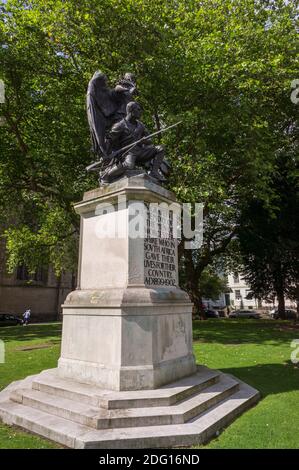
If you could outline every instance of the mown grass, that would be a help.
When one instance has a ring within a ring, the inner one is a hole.
[[[298,424],[299,420],[299,367],[290,361],[291,352],[295,350],[291,346],[292,339],[299,339],[299,329],[293,328],[292,324],[288,322],[244,320],[213,320],[205,322],[194,322],[194,350],[198,362],[234,375],[259,390],[262,395],[261,401],[253,408],[246,412],[221,433],[219,437],[211,441],[204,447],[209,448],[299,448]]]
[[[262,395],[262,400],[253,408],[246,412],[220,434],[217,438],[210,441],[204,448],[299,448],[298,426],[299,420],[299,368],[290,361],[292,339],[299,339],[299,329],[294,329],[291,323],[265,320],[258,321],[250,320],[220,320],[195,321],[193,326],[194,340],[194,350],[198,363],[230,373],[258,389]],[[9,327],[0,329],[0,339],[5,341],[6,358],[5,363],[0,365],[0,390],[11,382],[52,367],[56,367],[60,348],[61,327],[59,323],[38,325],[30,325],[26,327]],[[0,448],[55,448],[59,446],[49,441],[22,431],[17,428],[0,424]]]
[[[5,344],[5,363],[0,364],[0,390],[4,388],[13,381],[25,378],[26,376],[38,373],[45,369],[56,367],[57,361],[59,357],[61,333],[61,323],[45,324],[0,328],[0,340],[3,340]],[[18,428],[5,425],[0,422],[0,448],[28,449],[32,448],[59,448],[58,444],[20,430]],[[37,349],[26,349],[31,346]],[[41,350],[35,347],[41,346]]]

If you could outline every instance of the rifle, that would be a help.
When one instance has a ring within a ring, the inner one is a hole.
[[[176,123],[167,127],[168,128],[161,129],[147,136],[145,136],[138,140],[132,143],[127,145],[120,149],[112,152],[109,156],[105,156],[100,160],[93,163],[86,167],[86,172],[92,171],[96,171],[98,166],[100,166],[103,162],[107,161],[106,162],[110,161],[116,157],[121,154],[124,155],[130,151],[128,150],[130,150],[140,143],[149,139],[154,136],[162,133],[180,124],[183,121],[180,121]]]

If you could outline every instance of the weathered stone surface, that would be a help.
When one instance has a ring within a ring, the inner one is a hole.
[[[0,393],[0,416],[4,423],[14,424],[71,448],[138,448],[182,446],[204,442],[260,398],[258,392],[235,378],[202,366],[196,367],[192,349],[192,305],[187,294],[179,288],[177,270],[177,246],[172,243],[168,252],[162,250],[163,244],[130,239],[128,229],[130,201],[175,202],[174,195],[145,176],[133,176],[85,194],[83,201],[75,206],[81,217],[81,234],[79,264],[79,285],[77,290],[69,294],[63,307],[63,331],[61,355],[57,368],[13,383]],[[97,237],[97,224],[111,223],[115,219],[123,222],[123,237],[103,241]],[[128,200],[123,208],[111,214],[99,214],[96,209],[100,201],[115,204],[119,195],[126,196]],[[167,264],[163,273],[151,273],[145,260],[150,259]],[[150,285],[161,281],[161,285]]]
[[[107,409],[117,409],[170,406],[185,399],[218,382],[220,373],[209,369],[203,366],[198,366],[196,374],[182,379],[178,381],[154,390],[125,391],[115,392],[107,390],[94,386],[81,383],[68,379],[61,379],[57,374],[57,370],[53,369],[45,371],[37,376],[33,381],[32,385],[33,389],[72,400],[83,402],[92,406],[96,406]]]
[[[238,382],[231,378],[222,376],[220,382],[205,389],[205,392],[188,398],[176,405],[159,407],[132,408],[108,410],[103,408],[98,408],[79,402],[60,397],[58,402],[57,397],[40,391],[22,389],[14,392],[11,396],[12,400],[24,405],[94,428],[99,429],[119,428],[128,427],[163,425],[174,424],[181,424],[188,421],[233,393],[238,387]]]
[[[244,411],[258,401],[260,395],[256,390],[231,376],[201,367],[195,377],[182,380],[170,386],[159,389],[124,392],[103,391],[91,385],[79,384],[57,378],[55,371],[49,371],[14,383],[0,393],[0,416],[5,423],[16,425],[72,448],[147,448],[192,445],[205,442]],[[100,404],[121,404],[120,408],[109,409],[90,404],[90,399],[93,404],[96,397]],[[154,405],[164,398],[175,400],[173,405]],[[133,399],[141,406],[133,408],[122,408]],[[47,392],[36,389],[37,386],[48,387]],[[171,391],[172,386],[175,392]]]
[[[178,208],[173,193],[152,182],[145,174],[123,179],[106,187],[99,188],[84,195],[83,201],[74,207],[81,216],[81,233],[79,263],[79,288],[68,296],[63,307],[63,331],[61,355],[58,365],[58,374],[63,378],[69,378],[115,391],[153,389],[195,373],[196,369],[192,348],[192,305],[188,296],[178,285],[177,241],[170,238],[146,238],[147,232],[140,238],[131,238],[129,227],[132,217],[132,203],[168,202]],[[103,233],[103,227],[108,227],[109,236],[100,237],[98,233]],[[105,203],[106,213],[101,210],[99,205]],[[109,232],[113,227],[117,227],[116,231]]]

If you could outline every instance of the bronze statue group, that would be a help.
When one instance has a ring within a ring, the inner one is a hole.
[[[96,71],[89,83],[87,93],[87,113],[91,136],[93,153],[95,154],[97,161],[87,167],[87,171],[99,171],[99,185],[111,183],[123,176],[132,174],[132,170],[139,168],[148,174],[156,182],[161,183],[165,182],[171,167],[164,157],[164,148],[160,145],[153,145],[151,137],[168,129],[162,129],[150,135],[144,124],[140,120],[142,113],[142,108],[135,98],[138,94],[135,78],[131,73],[126,73],[113,89],[108,87],[107,77],[104,73]]]

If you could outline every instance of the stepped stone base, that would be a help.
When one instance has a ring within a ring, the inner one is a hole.
[[[103,390],[96,386],[77,382],[73,380],[59,377],[56,369],[52,369],[11,384],[0,393],[0,416],[4,423],[15,425],[71,448],[94,448],[98,449],[119,448],[152,448],[194,445],[204,443],[218,431],[259,400],[259,392],[230,375],[199,366],[195,374],[154,390],[118,391]]]

